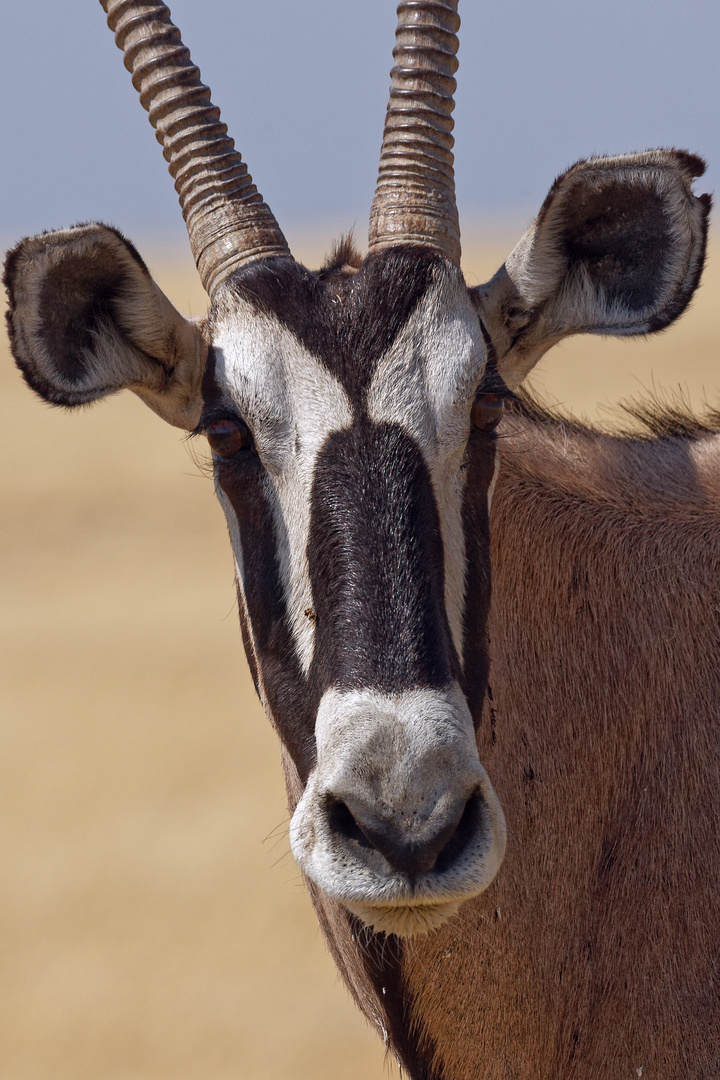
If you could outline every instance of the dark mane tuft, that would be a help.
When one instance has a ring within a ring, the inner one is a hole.
[[[594,431],[593,426],[587,422],[582,421],[563,411],[561,407],[554,405],[542,400],[540,396],[522,386],[513,396],[506,399],[506,408],[508,412],[542,426],[582,432]]]
[[[336,240],[320,271],[320,276],[326,276],[330,274],[341,272],[353,272],[358,269],[362,261],[362,257],[355,244],[352,229]]]
[[[636,421],[642,426],[641,437],[662,439],[675,438],[694,440],[706,435],[720,433],[720,411],[706,406],[700,416],[695,415],[687,399],[680,392],[663,398],[657,394],[637,400],[629,400],[621,403],[622,412]]]
[[[562,409],[549,404],[524,388],[518,392],[517,396],[506,403],[509,412],[542,426],[589,434],[611,434],[619,438],[648,440],[657,439],[675,439],[696,440],[707,435],[720,434],[720,411],[706,406],[701,415],[695,415],[688,401],[681,392],[649,395],[638,399],[630,399],[620,402],[615,413],[611,415],[607,425],[593,423],[565,414]],[[636,423],[628,425],[628,419]]]

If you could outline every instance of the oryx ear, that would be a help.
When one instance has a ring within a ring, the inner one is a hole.
[[[470,291],[496,350],[498,370],[510,389],[516,387],[546,350],[564,336],[582,332],[613,335],[640,334],[662,329],[683,312],[699,282],[704,260],[710,195],[694,196],[691,190],[692,179],[703,174],[706,165],[699,158],[682,151],[661,150],[613,158],[595,158],[576,164],[554,182],[537,219],[492,280]]]
[[[190,430],[197,425],[201,409],[200,387],[207,346],[196,324],[183,318],[159,289],[133,246],[117,230],[95,223],[23,240],[7,257],[4,278],[9,298],[8,325],[14,357],[30,386],[49,403],[70,407],[90,402],[122,388],[130,388],[170,424]]]

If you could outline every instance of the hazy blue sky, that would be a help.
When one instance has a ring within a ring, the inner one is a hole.
[[[619,153],[663,145],[684,146],[705,156],[711,167],[699,190],[713,190],[720,175],[720,7],[718,0],[506,0],[492,4],[462,0],[456,126],[456,173],[461,222],[533,216],[556,173],[575,160],[595,152]],[[174,0],[172,12],[257,183],[289,237],[319,220],[332,231],[354,224],[363,240],[374,186],[394,34],[394,0]],[[183,237],[182,221],[166,166],[96,0],[2,0],[2,158],[0,236],[4,240],[79,220],[100,219],[116,225],[132,236]]]

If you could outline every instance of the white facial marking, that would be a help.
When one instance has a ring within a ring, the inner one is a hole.
[[[486,889],[499,867],[505,850],[505,825],[502,811],[478,756],[472,722],[464,696],[456,685],[443,690],[417,689],[392,695],[370,690],[325,692],[319,707],[316,726],[317,762],[291,822],[290,836],[293,853],[304,872],[329,895],[344,903],[375,928],[401,934],[425,932],[453,914],[459,902]],[[328,812],[329,802],[360,800],[381,823],[385,822],[409,844],[420,844],[459,807],[478,798],[479,818],[473,839],[447,868],[425,872],[412,882],[389,866],[379,851],[357,846],[333,829]]]
[[[268,495],[274,510],[280,570],[290,625],[303,671],[307,674],[314,654],[315,624],[305,613],[313,607],[307,557],[310,517],[310,495],[318,452],[329,435],[352,425],[350,399],[341,384],[273,315],[260,313],[242,298],[234,297],[225,315],[216,322],[216,380],[251,428],[265,471]],[[470,405],[485,368],[486,352],[477,317],[460,274],[440,269],[427,292],[375,369],[366,402],[371,421],[400,425],[419,446],[429,472],[438,509],[444,552],[445,606],[457,657],[462,658],[466,578],[463,512],[465,476],[462,465],[470,429]],[[241,549],[237,538],[233,541],[240,570],[243,574]]]
[[[419,445],[431,477],[439,514],[444,551],[446,609],[454,644],[459,657],[463,654],[463,624],[465,601],[465,546],[462,513],[466,477],[461,467],[470,431],[470,406],[486,365],[486,351],[477,317],[461,278],[441,274],[378,365],[368,394],[368,410],[372,421],[399,424]]]
[[[261,314],[240,298],[233,298],[233,310],[220,324],[215,333],[216,380],[253,431],[257,449],[263,463],[275,516],[280,572],[287,604],[288,617],[302,668],[306,674],[312,659],[315,633],[313,621],[304,614],[313,605],[307,557],[310,516],[310,498],[316,457],[329,434],[351,426],[352,414],[348,396],[338,380],[274,316]],[[239,567],[242,574],[240,538],[233,539]]]

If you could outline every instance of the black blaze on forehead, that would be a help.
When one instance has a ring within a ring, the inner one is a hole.
[[[231,288],[261,311],[271,313],[340,380],[355,405],[361,404],[377,364],[431,286],[436,272],[446,265],[438,253],[426,248],[400,246],[367,257],[354,275],[314,273],[287,259],[268,260],[237,272],[231,279]]]
[[[390,693],[420,686],[441,688],[458,676],[458,665],[445,612],[443,550],[439,518],[429,473],[419,447],[398,425],[373,423],[364,419],[348,430],[330,434],[317,458],[311,500],[310,533],[308,547],[309,571],[317,620],[314,665],[318,683],[346,689],[372,687]]]

